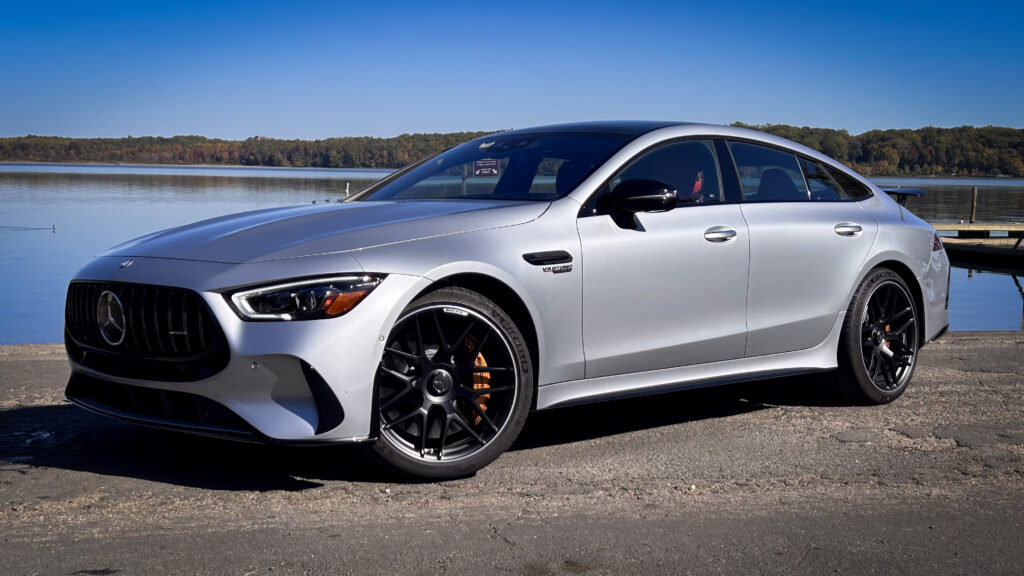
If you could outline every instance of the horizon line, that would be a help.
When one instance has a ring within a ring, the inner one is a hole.
[[[511,127],[494,130],[456,130],[444,132],[405,132],[388,136],[356,135],[342,135],[317,138],[284,137],[255,134],[242,138],[229,138],[196,134],[175,134],[170,136],[153,134],[137,136],[130,134],[118,136],[68,136],[53,134],[38,134],[32,133],[0,136],[0,140],[22,138],[56,138],[76,140],[106,140],[156,138],[187,138],[191,137],[232,142],[241,142],[253,139],[313,142],[349,138],[391,139],[406,136],[429,135],[445,135],[465,133],[477,133],[490,134],[514,130],[519,128]],[[931,128],[943,130],[962,128],[998,128],[1014,130],[1024,130],[1024,127],[992,124],[981,125],[963,124],[947,126],[925,125],[914,128],[903,127],[895,128],[874,128],[854,134],[845,128],[788,124],[784,123],[752,123],[736,121],[729,124],[706,123],[710,125],[732,126],[739,125],[756,129],[763,127],[777,127],[782,126],[800,129],[827,130],[846,133],[854,138],[872,132],[903,131],[901,130],[916,131]],[[523,126],[528,128],[533,126]]]

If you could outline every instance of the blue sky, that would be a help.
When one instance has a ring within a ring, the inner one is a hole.
[[[88,137],[194,134],[238,140],[252,135],[310,139],[345,136],[502,129],[568,121],[621,118],[793,124],[847,129],[856,134],[873,128],[974,125],[1024,126],[1024,2],[1009,2],[647,2],[640,0],[612,2],[302,2],[0,2],[0,136],[35,134]]]

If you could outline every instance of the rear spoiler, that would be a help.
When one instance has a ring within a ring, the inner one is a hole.
[[[895,197],[896,201],[902,206],[906,205],[907,197],[912,196],[919,197],[925,195],[926,193],[925,189],[910,187],[898,187],[882,187],[881,190],[887,193],[891,196]]]

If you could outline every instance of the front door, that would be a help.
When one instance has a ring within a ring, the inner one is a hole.
[[[636,229],[622,228],[607,214],[582,215],[577,222],[582,248],[583,316],[583,340],[588,378],[676,367],[744,357],[746,333],[746,305],[749,246],[748,231],[739,206],[724,197],[714,149],[710,141],[692,140],[669,143],[639,155],[600,193],[605,193],[624,179],[641,178],[657,180],[675,188],[683,203],[669,212],[636,214]]]

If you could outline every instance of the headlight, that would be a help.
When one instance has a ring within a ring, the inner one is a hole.
[[[328,318],[342,315],[351,310],[382,281],[383,276],[363,275],[353,275],[303,280],[244,290],[230,294],[230,300],[238,313],[246,320],[304,320]]]

